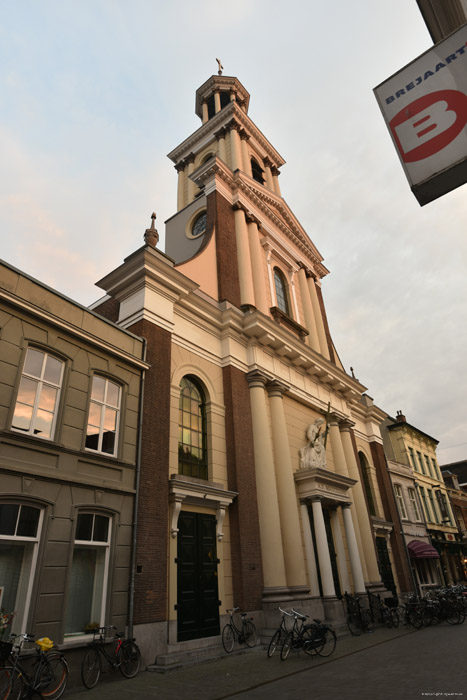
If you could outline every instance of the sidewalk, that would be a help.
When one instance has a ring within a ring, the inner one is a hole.
[[[150,700],[155,697],[161,700],[221,700],[234,694],[253,689],[276,680],[308,671],[312,668],[331,663],[338,659],[410,634],[418,634],[414,629],[402,627],[395,629],[377,628],[374,633],[365,633],[358,637],[348,637],[338,640],[334,654],[328,658],[322,658],[316,655],[310,656],[303,653],[291,652],[287,661],[281,661],[278,650],[271,659],[267,658],[266,649],[262,647],[247,651],[234,652],[216,659],[163,674],[151,672],[142,672],[134,679],[124,680],[119,672],[103,673],[97,687],[90,691],[78,687],[67,692],[72,700],[92,700],[93,695],[100,700],[132,699],[139,700]]]

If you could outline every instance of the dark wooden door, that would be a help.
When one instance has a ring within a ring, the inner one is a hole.
[[[386,589],[396,595],[396,587],[393,575],[391,563],[386,540],[384,537],[377,536],[375,539],[380,573],[382,581]]]
[[[177,599],[178,641],[184,641],[204,637],[214,636],[220,634],[219,619],[219,610],[216,535],[216,516],[182,511],[179,516],[178,523],[177,583],[178,591]]]

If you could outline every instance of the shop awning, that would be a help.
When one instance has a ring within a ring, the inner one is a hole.
[[[435,548],[430,544],[420,541],[412,541],[408,543],[408,549],[410,557],[415,558],[439,558],[439,554]]]

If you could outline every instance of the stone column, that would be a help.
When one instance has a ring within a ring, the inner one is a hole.
[[[183,209],[186,204],[185,189],[186,182],[185,165],[186,165],[184,161],[180,161],[180,162],[174,166],[178,173],[177,203],[177,211]]]
[[[314,350],[319,353],[320,349],[315,319],[306,277],[306,272],[304,267],[300,267],[298,274],[300,292],[306,327],[309,332],[305,342]]]
[[[218,146],[219,158],[225,163],[227,163],[227,156],[226,145],[225,140],[226,130],[223,126],[221,129],[217,131],[214,135],[218,142]]]
[[[354,593],[365,594],[366,592],[362,569],[360,559],[351,512],[350,511],[350,504],[346,504],[342,506],[344,523],[350,562],[354,586]]]
[[[313,542],[309,516],[308,507],[306,504],[301,503],[300,507],[303,533],[307,563],[308,574],[310,589],[311,596],[320,596],[319,583]]]
[[[271,170],[273,178],[273,188],[275,193],[279,196],[281,196],[281,193],[279,181],[278,177],[280,173],[277,167],[273,166]]]
[[[324,323],[320,306],[313,276],[308,277],[308,284],[316,325],[320,350],[321,353],[328,361],[330,358],[326,335],[325,330]]]
[[[258,506],[265,594],[288,594],[284,561],[282,539],[273,454],[266,404],[265,391],[266,378],[258,372],[254,371],[247,375],[250,391],[254,444],[255,470],[258,499]]]
[[[271,170],[272,162],[268,159],[270,158],[264,158],[265,173],[266,185],[270,190],[274,192],[274,185]]]
[[[218,113],[221,109],[220,94],[218,90],[217,89],[214,93],[214,99],[215,113]]]
[[[289,588],[295,591],[308,592],[304,562],[298,510],[298,505],[289,444],[288,435],[283,403],[283,397],[286,387],[279,382],[273,380],[267,386],[269,396],[271,423],[271,430],[274,453],[274,460],[279,509],[287,584]]]
[[[207,122],[209,118],[208,111],[208,106],[206,101],[203,101],[202,104],[202,120],[203,124]]]
[[[351,478],[358,482],[352,487],[353,498],[355,503],[360,535],[368,576],[369,582],[374,583],[380,582],[381,578],[377,562],[375,546],[372,529],[360,476],[350,432],[351,425],[347,420],[339,424],[342,443],[349,474]]]
[[[242,161],[240,143],[240,139],[238,131],[239,127],[239,124],[235,122],[230,122],[229,126],[230,130],[231,158],[231,167],[233,171],[238,169],[242,170]]]
[[[240,299],[241,305],[255,306],[255,298],[251,262],[248,232],[246,221],[245,212],[240,204],[237,203],[234,207],[235,230],[236,235],[239,277],[240,293]]]
[[[351,592],[350,583],[347,566],[347,563],[339,518],[338,511],[337,509],[333,509],[330,514],[331,516],[331,524],[336,552],[339,575],[342,592],[346,591]]]
[[[332,572],[332,569],[326,532],[324,519],[322,509],[321,499],[315,496],[312,501],[313,518],[321,578],[322,587],[324,596],[335,596],[335,590]]]
[[[187,180],[188,184],[188,199],[187,203],[192,202],[195,196],[197,186],[189,176],[193,173],[194,169],[194,165],[195,155],[194,153],[190,153],[186,160],[188,164],[188,170],[187,174],[188,176]]]
[[[264,266],[264,259],[262,247],[260,242],[259,225],[259,221],[254,217],[247,214],[246,219],[248,227],[248,233],[254,291],[255,305],[257,309],[266,314],[268,313],[269,308],[267,303],[267,299],[265,283]]]
[[[337,417],[332,416],[329,423],[329,435],[334,463],[335,471],[349,478],[349,473],[344,451]],[[354,526],[354,530],[360,552],[361,564],[363,568],[365,580],[369,580],[365,561],[363,544],[361,538],[358,517],[355,505],[352,503],[352,515]]]
[[[247,142],[250,137],[243,128],[240,132],[241,148],[242,154],[243,170],[248,176],[252,177],[251,163],[248,150]]]

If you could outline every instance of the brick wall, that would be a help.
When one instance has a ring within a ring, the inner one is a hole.
[[[251,412],[249,389],[245,374],[236,368],[230,366],[223,368],[223,376],[226,416],[226,446],[229,489],[239,493],[229,510],[231,537],[231,546],[234,604],[246,610],[257,610],[261,608],[263,585],[262,563],[256,485]]]
[[[135,588],[135,624],[166,620],[167,579],[168,499],[168,482],[170,405],[171,333],[144,320],[133,325],[129,330],[147,339],[147,361],[151,366],[146,374],[144,395],[140,489],[139,493]]]

